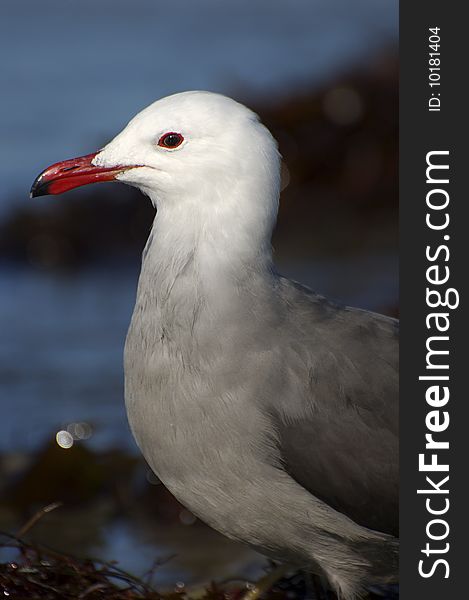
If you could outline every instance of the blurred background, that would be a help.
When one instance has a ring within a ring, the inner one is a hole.
[[[141,576],[159,559],[155,585],[170,588],[177,582],[193,585],[230,576],[255,576],[265,559],[209,530],[170,496],[140,457],[127,426],[123,402],[122,348],[134,301],[141,252],[154,215],[148,199],[122,185],[108,184],[72,191],[65,196],[28,199],[29,188],[37,173],[52,162],[94,151],[114,136],[136,112],[161,96],[189,89],[205,89],[225,93],[255,109],[277,138],[287,168],[274,244],[277,266],[284,273],[341,302],[398,316],[397,230],[398,0],[180,0],[171,3],[160,0],[3,0],[0,12],[0,55],[3,90],[0,100],[0,388],[2,415],[0,422],[0,529],[17,532],[39,508],[55,500],[64,503],[28,531],[29,538],[78,555],[117,560],[121,566]]]

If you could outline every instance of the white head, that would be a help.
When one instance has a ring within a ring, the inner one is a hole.
[[[257,245],[270,242],[271,231],[276,218],[280,183],[280,158],[275,140],[253,112],[231,99],[215,93],[195,91],[173,95],[157,101],[136,115],[122,131],[99,152],[53,165],[44,171],[33,184],[32,195],[63,192],[83,184],[101,181],[117,180],[139,188],[150,197],[168,227],[197,229],[207,235],[242,236],[237,242]]]

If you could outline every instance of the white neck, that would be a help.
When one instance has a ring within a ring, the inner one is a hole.
[[[203,318],[203,313],[207,313],[212,320],[222,316],[225,321],[230,320],[230,312],[234,322],[241,306],[253,300],[245,290],[262,287],[270,282],[272,275],[272,261],[270,239],[278,204],[278,192],[274,189],[256,190],[264,193],[264,198],[248,193],[238,185],[231,195],[224,195],[222,209],[218,198],[214,198],[213,203],[208,202],[206,194],[201,198],[196,193],[174,202],[158,200],[158,210],[144,253],[137,300],[137,308],[152,312],[159,327],[193,330],[195,322]]]

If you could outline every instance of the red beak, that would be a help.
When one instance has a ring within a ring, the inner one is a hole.
[[[114,180],[118,174],[132,167],[127,166],[107,167],[96,166],[91,163],[98,153],[93,153],[84,156],[56,163],[44,170],[35,180],[31,188],[30,196],[34,197],[51,194],[60,194],[74,188],[92,183],[108,181]]]

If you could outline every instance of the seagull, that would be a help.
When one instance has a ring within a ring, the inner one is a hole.
[[[280,156],[276,141],[254,112],[224,95],[192,90],[160,99],[135,116],[119,134],[99,152],[51,165],[36,178],[30,195],[59,194],[85,184],[116,180],[138,188],[150,198],[157,211],[143,254],[135,307],[124,347],[125,399],[130,428],[147,462],[173,495],[197,517],[228,537],[246,543],[267,556],[325,578],[339,597],[348,600],[360,597],[371,586],[397,582],[398,563],[398,321],[382,315],[337,304],[278,274],[272,261],[271,234],[277,218],[280,190]]]

